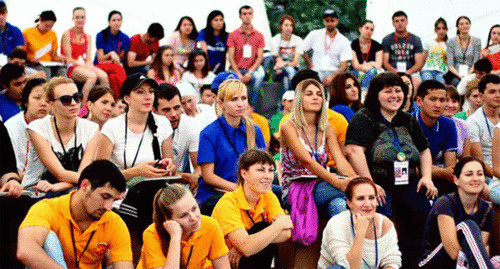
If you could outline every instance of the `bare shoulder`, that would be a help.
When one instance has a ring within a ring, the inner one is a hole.
[[[382,218],[382,236],[383,236],[389,232],[394,226],[393,222],[387,217],[381,214],[378,214],[378,216]]]

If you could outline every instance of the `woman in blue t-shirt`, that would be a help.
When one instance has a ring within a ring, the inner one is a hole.
[[[246,149],[253,148],[261,148],[265,149],[266,145],[260,128],[254,124],[252,120],[246,116],[245,117],[248,105],[248,98],[246,86],[238,80],[234,79],[228,79],[222,83],[219,87],[217,99],[217,109],[218,119],[213,122],[200,132],[198,156],[198,163],[201,168],[202,179],[199,183],[199,188],[197,194],[197,199],[201,206],[202,213],[206,215],[211,215],[213,208],[224,192],[233,191],[238,187],[236,169],[236,164],[239,157]]]
[[[356,111],[357,111],[362,107],[361,102],[361,88],[359,82],[353,74],[349,73],[343,73],[334,77],[330,86],[330,98],[329,107],[333,110],[343,115],[346,119],[349,122]]]
[[[226,26],[224,20],[224,16],[222,12],[218,10],[214,10],[208,15],[207,20],[206,28],[201,30],[198,35],[197,41],[203,51],[205,51],[208,55],[211,69],[216,75],[220,72],[225,70],[226,55],[227,47],[227,40],[228,34],[225,29]]]

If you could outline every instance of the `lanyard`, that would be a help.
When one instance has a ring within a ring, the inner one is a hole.
[[[315,158],[318,163],[320,163],[319,159],[318,150],[318,129],[316,125],[315,134],[315,147],[313,148],[308,138],[304,128],[302,128],[304,133],[304,135],[308,144],[308,145],[311,149],[313,153],[313,157]]]
[[[409,33],[407,37],[406,36],[404,47],[402,51],[401,52],[401,56],[404,56],[405,52],[406,51],[409,39]],[[395,40],[396,38],[396,43],[398,44],[398,48],[401,48],[401,45],[397,36],[395,35],[397,34],[394,34]]]
[[[462,44],[460,38],[458,38],[460,42],[459,41],[459,46],[462,53],[462,59],[463,63],[465,63],[466,53],[468,49],[470,43],[471,37],[469,36],[466,47],[465,46],[465,50],[462,49],[462,45],[460,44]]]
[[[87,249],[95,233],[95,229],[91,234],[90,237],[87,242],[84,248],[79,257],[78,258],[77,252],[74,234],[74,227],[72,222],[70,221],[71,230],[71,234],[73,246],[74,253],[75,259],[75,268],[79,268],[79,262]]]
[[[185,268],[188,268],[189,263],[192,256],[193,249],[194,245],[192,245],[190,249],[190,251],[188,255],[187,262],[186,260]]]
[[[373,219],[374,223],[373,225],[374,229],[375,248],[375,265],[373,268],[377,268],[378,262],[378,246],[376,229],[375,224],[375,218]],[[355,230],[353,220],[353,216],[352,211],[350,214],[351,226],[353,234],[354,238],[355,236]],[[362,258],[363,263],[364,262],[367,267],[371,269],[372,267],[367,263],[365,259]]]
[[[56,117],[54,117],[54,123],[55,127],[60,143],[63,150],[64,155],[68,154],[67,153],[66,151],[60,135],[60,132],[57,125],[56,121]],[[77,146],[77,142],[76,127],[76,123],[75,121],[74,129],[74,133],[75,137],[74,141],[75,147],[74,145],[75,149]]]
[[[237,149],[235,145],[230,138],[226,132],[226,131],[221,121],[220,117],[219,116],[218,121],[220,126],[223,131],[224,134],[227,140],[230,144],[234,151],[237,157],[239,157],[240,154]],[[246,137],[246,134],[245,135]]]
[[[124,161],[124,168],[127,169],[126,152],[128,126],[128,113],[126,113],[125,116],[125,141],[123,157]],[[144,136],[147,126],[147,122],[145,126],[140,140],[136,153],[132,163],[131,167],[133,167],[135,163],[139,153],[141,145],[143,141]]]
[[[489,121],[486,115],[485,114],[484,109],[483,112],[482,110],[485,121],[488,131],[490,138],[493,139],[492,133],[490,128]]]
[[[365,53],[363,53],[361,49],[361,44],[360,47],[360,51],[362,55],[363,63],[368,62],[369,58],[369,56],[371,48],[371,43],[372,45],[371,39],[370,42],[368,46],[368,50],[365,55]],[[366,58],[365,57],[366,54]]]
[[[397,147],[398,151],[398,152],[402,152],[402,148],[400,143],[399,142],[398,134],[397,133],[394,127],[390,127],[391,123],[389,122],[382,116],[383,118],[384,123],[388,129],[388,131],[389,135],[393,141],[393,144]]]
[[[325,32],[325,54],[328,54],[328,51],[335,41],[335,37],[337,36],[337,32],[335,32],[335,35],[333,37],[332,42],[329,42],[331,43],[327,45],[327,39],[329,39],[329,37],[326,33],[326,30]]]

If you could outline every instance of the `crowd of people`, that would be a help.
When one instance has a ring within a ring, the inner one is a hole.
[[[121,31],[123,15],[115,10],[108,13],[109,26],[97,34],[94,57],[92,39],[84,30],[87,14],[83,7],[73,8],[73,27],[63,33],[59,50],[57,37],[52,28],[57,19],[53,11],[42,11],[34,27],[22,31],[6,22],[7,5],[0,0],[1,51],[10,61],[0,69],[0,206],[3,217],[0,222],[0,268],[63,268],[94,268],[98,267],[135,268],[279,268],[284,254],[277,245],[289,241],[308,246],[322,239],[317,268],[500,268],[500,257],[491,255],[489,243],[493,225],[494,207],[500,207],[500,25],[491,26],[486,45],[469,33],[471,20],[463,15],[456,20],[457,36],[448,38],[447,22],[441,17],[434,22],[436,37],[423,44],[419,37],[407,31],[408,16],[401,10],[391,17],[395,30],[379,42],[372,39],[375,23],[367,20],[359,26],[360,37],[351,42],[336,29],[341,20],[334,9],[323,12],[324,28],[311,31],[303,40],[294,34],[296,20],[288,14],[279,20],[280,31],[267,46],[262,34],[252,26],[253,8],[246,5],[238,10],[242,26],[227,33],[222,12],[215,10],[208,15],[206,27],[199,32],[191,16],[182,17],[165,47],[158,44],[165,35],[162,25],[153,22],[145,32],[130,37]],[[154,190],[153,196],[143,195],[134,209],[150,216],[132,221],[122,200],[127,199],[136,183],[152,178],[163,179],[168,183]],[[271,73],[279,84],[280,111],[268,120],[257,113],[266,75]],[[264,57],[264,48],[269,47],[272,57]]]

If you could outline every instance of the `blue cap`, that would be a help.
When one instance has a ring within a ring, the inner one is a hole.
[[[239,79],[237,74],[235,72],[231,71],[226,71],[219,73],[214,79],[211,85],[211,89],[213,90],[218,89],[218,88],[222,82],[228,79]]]

